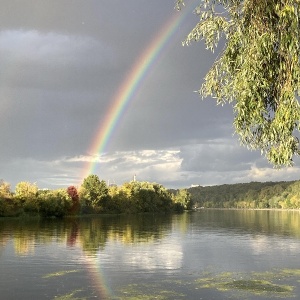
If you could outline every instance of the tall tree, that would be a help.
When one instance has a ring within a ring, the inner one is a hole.
[[[194,12],[201,18],[182,44],[188,45],[193,41],[198,41],[204,39],[208,49],[214,50],[221,39],[226,42],[205,78],[199,94],[205,97],[210,96],[216,99],[218,104],[233,103],[235,132],[239,135],[241,143],[252,149],[260,149],[274,166],[279,167],[293,164],[293,157],[300,154],[298,136],[299,132],[300,109],[297,97],[300,92],[300,0],[200,0]],[[185,0],[176,0],[176,8],[180,9],[184,4]]]
[[[81,200],[84,200],[87,205],[96,208],[96,207],[100,208],[104,208],[106,206],[109,196],[108,192],[108,188],[105,181],[103,180],[100,181],[99,177],[96,175],[89,175],[89,176],[85,178],[82,185],[81,184],[80,195]]]

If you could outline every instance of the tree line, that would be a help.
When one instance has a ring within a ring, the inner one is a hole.
[[[186,209],[190,209],[192,205],[190,195],[185,188],[172,193],[160,184],[156,183],[133,181],[127,182],[120,186],[108,186],[104,180],[100,180],[97,175],[88,175],[79,187],[70,186],[66,189],[61,189],[51,190],[38,188],[37,184],[24,181],[17,183],[14,193],[11,191],[10,184],[0,179],[0,216],[13,216],[32,215],[48,217],[63,217],[67,215],[93,214],[108,213],[125,213],[158,212],[181,212]]]
[[[191,200],[197,207],[212,208],[246,208],[257,209],[262,208],[285,209],[300,209],[300,180],[296,181],[266,182],[256,182],[233,184],[228,184],[213,186],[209,186],[205,187],[201,186],[189,188],[188,191],[191,195]]]
[[[147,212],[180,212],[194,208],[231,208],[254,209],[268,208],[275,209],[300,209],[300,181],[260,182],[256,182],[193,187],[187,189],[169,190],[160,184],[156,183],[133,181],[127,182],[120,186],[113,185],[109,186],[96,175],[89,175],[79,187],[71,186],[65,189],[59,189],[51,190],[38,188],[37,184],[24,181],[17,183],[14,193],[11,191],[10,184],[0,179],[0,217],[29,215],[49,217],[63,217],[67,215],[99,214],[103,213],[128,214]]]

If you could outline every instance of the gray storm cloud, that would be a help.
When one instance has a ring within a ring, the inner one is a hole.
[[[91,157],[88,152],[100,126],[114,100],[114,96],[138,58],[142,55],[161,28],[176,14],[173,0],[134,0],[122,1],[100,0],[62,0],[58,1],[12,0],[2,0],[0,6],[0,115],[1,119],[0,134],[0,177],[14,185],[21,181],[37,182],[38,186],[51,188],[80,183],[82,170],[94,159],[98,159],[96,171],[100,178],[113,180],[119,184],[132,179],[135,173],[140,180],[154,181],[169,187],[187,187],[191,184],[214,184],[266,180],[283,180],[297,178],[297,167],[275,172],[258,153],[249,151],[239,146],[233,134],[231,106],[218,107],[212,99],[201,100],[195,92],[200,86],[206,73],[213,62],[215,55],[206,50],[202,42],[183,48],[181,42],[198,19],[192,13],[180,24],[165,51],[153,66],[136,95],[119,121],[119,125],[111,137],[106,152],[99,158]]]

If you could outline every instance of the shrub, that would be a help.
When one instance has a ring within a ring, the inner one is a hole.
[[[59,189],[57,190],[49,191],[41,193],[40,193],[39,197],[39,201],[40,211],[41,215],[45,217],[62,217],[67,214],[70,209],[72,205],[72,200],[65,189]]]

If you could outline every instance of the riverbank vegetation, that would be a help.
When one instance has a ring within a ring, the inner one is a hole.
[[[189,188],[188,191],[191,195],[191,199],[197,207],[212,208],[225,208],[260,209],[264,208],[277,209],[300,209],[300,181],[283,181],[279,182],[256,182],[233,184],[227,184],[215,186],[209,186],[205,187],[201,186]]]
[[[256,182],[210,186],[202,186],[192,187],[188,189],[168,190],[160,184],[156,183],[133,181],[127,182],[120,186],[112,185],[108,186],[104,180],[100,180],[97,175],[89,175],[79,187],[70,186],[66,189],[46,190],[39,189],[37,185],[27,182],[21,182],[17,184],[14,192],[10,191],[10,183],[0,180],[0,217],[7,216],[21,216],[25,215],[49,217],[62,217],[68,215],[103,214],[120,213],[130,214],[148,212],[152,213],[163,212],[181,212],[195,207],[202,208],[228,208],[251,209],[300,209],[300,181],[262,182]]]
[[[160,212],[170,212],[175,211],[180,212],[191,207],[190,194],[184,189],[172,193],[160,184],[154,183],[133,181],[125,183],[121,186],[108,186],[104,180],[100,180],[97,175],[89,175],[79,187],[70,186],[66,189],[48,190],[40,190],[37,185],[27,182],[21,182],[17,184],[14,192],[11,191],[10,184],[2,180],[0,182],[0,216],[16,216],[29,215],[49,217],[62,217],[68,215],[95,214],[104,213],[123,213]]]

